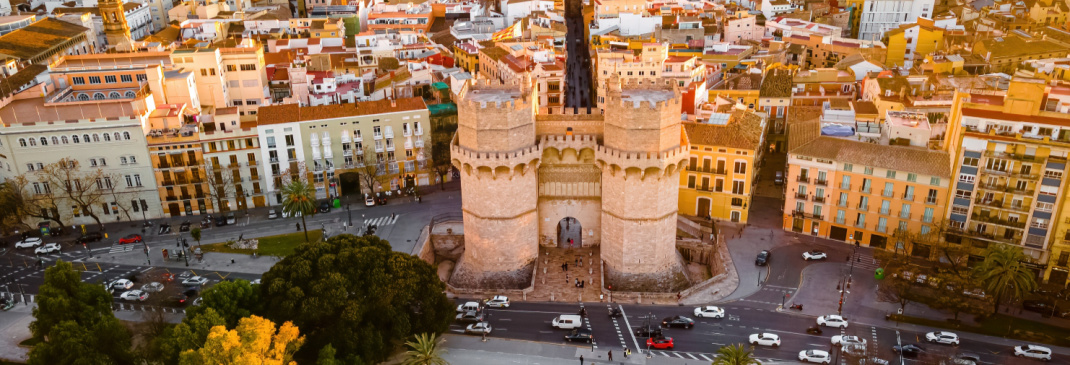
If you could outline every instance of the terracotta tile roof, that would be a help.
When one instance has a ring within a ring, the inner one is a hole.
[[[792,94],[792,85],[793,79],[792,72],[787,69],[774,68],[766,72],[759,91],[760,97],[779,97],[777,98],[790,97]]]
[[[758,90],[761,84],[762,79],[762,75],[757,73],[747,73],[731,77],[721,85],[719,85],[714,89],[727,90]]]
[[[0,80],[0,96],[5,97],[10,93],[20,89],[24,85],[29,83],[36,78],[36,76],[48,70],[48,66],[44,65],[36,64],[24,68],[13,75]]]
[[[257,115],[257,124],[262,125],[330,119],[348,117],[380,114],[419,110],[426,110],[427,106],[421,97],[395,99],[395,103],[392,107],[390,100],[382,100],[343,104],[302,107],[297,104],[285,104],[259,107]]]
[[[812,141],[820,135],[820,120],[822,113],[822,107],[812,106],[794,106],[789,108],[786,120],[787,128],[788,150],[791,151]]]
[[[287,65],[291,64],[298,54],[297,50],[281,50],[277,52],[272,52],[264,53],[264,64]]]
[[[943,151],[935,151],[917,147],[884,145],[832,137],[820,136],[810,142],[791,150],[790,153],[832,160],[837,162],[910,172],[926,175],[949,178],[951,174],[950,161],[950,155]]]
[[[735,111],[726,125],[722,125],[703,123],[686,122],[682,125],[692,145],[721,146],[739,149],[757,150],[760,146],[764,129],[761,116],[752,112],[742,111]]]
[[[88,31],[88,28],[52,18],[45,18],[39,21],[0,37],[0,55],[6,55],[21,59],[29,59],[46,52],[53,47]]]
[[[879,113],[878,109],[874,103],[870,101],[856,101],[852,102],[852,106],[856,114],[870,114],[875,115]]]

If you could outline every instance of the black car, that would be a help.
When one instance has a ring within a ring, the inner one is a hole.
[[[99,241],[103,239],[103,235],[99,232],[87,232],[79,237],[76,242],[79,243],[95,242]]]
[[[318,212],[321,213],[329,213],[331,208],[330,202],[328,201],[324,201],[319,204],[318,208]]]
[[[190,230],[191,223],[188,221],[184,221],[180,226],[179,232],[186,232]]]
[[[757,256],[755,262],[755,264],[759,266],[763,266],[767,265],[770,259],[771,255],[769,251],[765,250],[762,250]]]
[[[644,338],[657,337],[663,337],[663,332],[662,328],[658,327],[650,326],[643,326],[637,328],[635,332],[636,336]]]
[[[674,316],[663,319],[662,325],[666,327],[671,327],[692,328],[694,325],[694,321],[688,317],[680,316]]]
[[[896,353],[901,353],[905,357],[915,358],[925,351],[924,349],[914,344],[907,344],[902,346],[898,345],[893,346],[893,351]]]
[[[187,295],[179,293],[179,294],[172,295],[170,298],[172,303],[181,306],[185,305],[192,301],[190,299]]]
[[[573,329],[570,333],[565,335],[564,338],[566,341],[573,342],[577,341],[591,343],[593,342],[593,335],[591,331],[587,329]]]
[[[225,216],[224,215],[220,215],[214,218],[214,222],[215,226],[226,226],[227,224],[227,220]]]

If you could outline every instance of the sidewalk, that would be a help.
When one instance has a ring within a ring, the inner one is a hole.
[[[188,267],[185,261],[163,260],[157,249],[150,250],[151,266],[184,269],[224,271],[254,274],[261,274],[268,271],[277,261],[276,257],[262,256],[253,259],[251,255],[242,254],[207,252],[203,253],[203,260],[190,259]],[[89,263],[95,262],[102,263],[143,266],[149,266],[143,251],[139,250],[114,254],[105,253],[96,255],[92,258],[83,261]]]

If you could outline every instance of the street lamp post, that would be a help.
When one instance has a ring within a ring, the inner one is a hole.
[[[350,203],[347,201],[346,205],[346,209],[348,217],[348,226],[352,226],[352,216],[350,207]]]

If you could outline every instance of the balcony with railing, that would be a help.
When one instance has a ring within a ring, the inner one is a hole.
[[[824,203],[825,201],[825,197],[823,196],[818,196],[816,195],[812,197],[812,201],[816,203]]]
[[[814,183],[815,185],[826,186],[828,185],[828,181],[824,179],[815,179]]]
[[[856,206],[858,210],[868,211],[868,204],[860,204]]]
[[[340,138],[340,142],[343,143],[351,143],[351,139],[349,134],[347,133],[343,133]]]
[[[343,156],[348,157],[353,155],[353,151],[350,149],[346,149],[344,150],[343,151]]]
[[[717,169],[707,166],[689,166],[687,167],[687,171],[696,172],[724,175],[726,174],[726,169]],[[421,144],[422,144],[422,140],[418,140]]]
[[[841,183],[840,185],[840,189],[842,190],[849,191],[851,190],[851,184],[847,184]]]
[[[846,200],[837,200],[837,205],[841,207],[845,207],[848,205],[848,201]]]
[[[808,212],[798,210],[794,210],[793,209],[792,214],[793,217],[797,217],[809,219],[822,220],[823,216],[818,214],[806,213]]]
[[[927,197],[924,202],[926,204],[937,204],[937,200],[936,197]]]
[[[971,219],[975,221],[988,223],[1018,229],[1025,229],[1025,222],[1017,221],[1012,221],[1000,218],[996,216],[985,215],[978,212],[974,212],[971,216]]]
[[[890,208],[880,208],[879,210],[879,214],[884,215],[891,215]]]
[[[875,227],[878,232],[886,233],[887,231],[887,227],[882,225],[879,225]]]
[[[912,215],[908,212],[904,211],[900,211],[898,215],[899,219],[910,220]]]
[[[901,197],[902,200],[909,201],[913,201],[914,198],[914,194],[907,193],[905,192]]]
[[[373,133],[373,139],[376,140],[381,140],[383,137],[381,132],[375,132],[377,133]]]
[[[865,222],[856,220],[853,225],[854,226],[858,228],[865,228]]]
[[[808,183],[810,182],[810,178],[809,177],[804,175],[801,175],[797,177],[797,182],[804,183]]]
[[[890,197],[894,196],[894,190],[891,190],[886,189],[882,190],[882,196],[885,197]]]
[[[1002,158],[1007,158],[1026,162],[1035,163],[1040,163],[1047,159],[1045,157],[1030,155],[1013,153],[990,151],[986,151],[985,154],[986,157]]]
[[[871,187],[867,186],[862,186],[859,191],[862,193],[868,194],[871,193]]]
[[[808,197],[806,193],[796,193],[795,196],[796,199],[802,200],[806,200]]]
[[[843,217],[836,217],[834,221],[838,224],[845,224],[845,218]]]
[[[393,139],[394,137],[393,131],[389,129],[384,132],[384,137],[388,139]]]
[[[922,220],[922,222],[928,223],[932,223],[933,221],[933,216],[931,215],[923,215]]]

